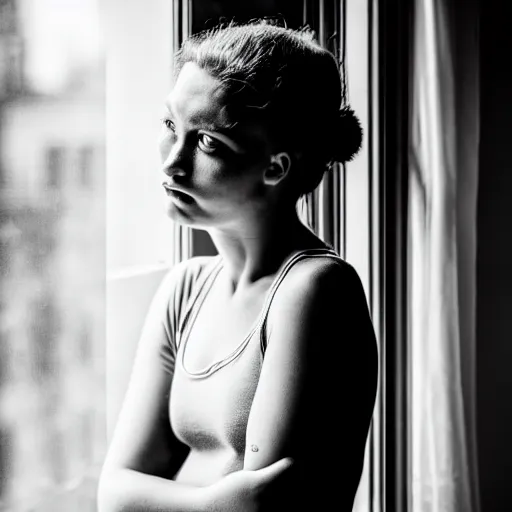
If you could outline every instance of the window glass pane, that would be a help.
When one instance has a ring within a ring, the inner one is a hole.
[[[95,511],[96,484],[105,449],[104,370],[105,331],[104,312],[105,253],[104,234],[105,152],[104,73],[98,30],[97,1],[90,0],[0,0],[0,510],[19,511]]]

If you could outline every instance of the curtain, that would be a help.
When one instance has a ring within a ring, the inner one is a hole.
[[[478,144],[478,72],[476,14],[473,6],[446,0],[415,0],[411,90],[408,251],[409,255],[409,295],[411,414],[410,446],[412,479],[411,511],[416,512],[475,512],[479,510],[475,440],[475,389],[474,351],[475,347],[476,215]]]

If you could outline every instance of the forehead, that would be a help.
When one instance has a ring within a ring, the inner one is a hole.
[[[167,103],[175,114],[182,119],[192,124],[212,124],[227,125],[229,121],[226,106],[226,94],[223,84],[203,69],[191,62],[187,62],[181,70],[173,88],[167,99]]]
[[[173,88],[167,99],[167,104],[172,112],[181,122],[190,126],[221,132],[227,135],[239,144],[243,146],[248,153],[270,150],[271,143],[266,126],[261,123],[248,120],[234,119],[229,114],[229,98],[223,83],[193,62],[187,62],[181,70]]]

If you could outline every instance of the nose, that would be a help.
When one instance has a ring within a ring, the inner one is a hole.
[[[190,160],[190,155],[183,141],[178,140],[166,148],[162,148],[162,157],[163,161],[162,168],[163,172],[169,177],[177,175],[185,175],[189,172],[191,163]]]

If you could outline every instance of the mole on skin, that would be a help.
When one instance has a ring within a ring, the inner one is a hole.
[[[258,452],[259,449],[258,446],[253,444],[252,446],[251,444],[251,451],[254,452]]]

